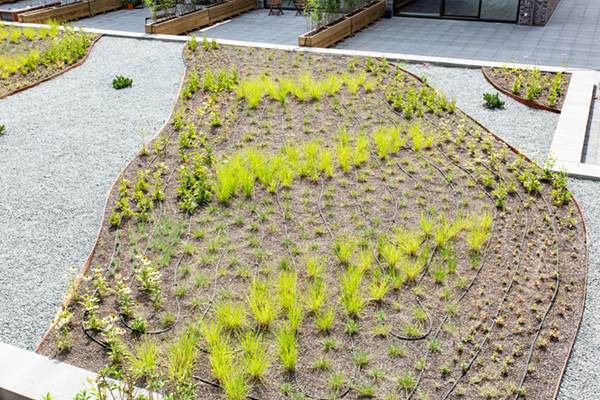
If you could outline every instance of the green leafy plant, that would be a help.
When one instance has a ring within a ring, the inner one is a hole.
[[[113,80],[112,84],[114,89],[118,89],[117,90],[125,88],[132,85],[132,80],[133,79],[122,76],[116,76]]]
[[[499,108],[505,105],[505,102],[500,100],[499,98],[499,94],[497,92],[496,94],[484,93],[483,96],[483,100],[486,101],[487,106],[491,108]]]

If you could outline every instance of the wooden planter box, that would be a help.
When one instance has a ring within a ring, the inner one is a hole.
[[[305,47],[314,47],[325,48],[331,46],[347,37],[351,36],[358,31],[370,24],[382,18],[385,11],[385,1],[378,1],[367,8],[349,17],[346,17],[333,25],[328,27],[317,34],[313,34],[314,30],[299,36],[299,45]]]
[[[103,13],[121,8],[124,6],[122,0],[93,0],[89,2],[90,10],[92,15],[100,13]]]
[[[299,45],[305,47],[311,47],[326,48],[333,45],[338,42],[351,35],[352,33],[351,29],[352,25],[350,18],[344,18],[344,19],[325,29],[318,33],[313,35],[311,31],[299,36]]]
[[[237,15],[241,15],[241,13],[256,9],[256,4],[255,0],[236,0],[221,4],[208,8],[209,12],[210,24],[212,24]]]
[[[50,19],[55,20],[60,22],[76,20],[82,18],[91,16],[90,9],[90,3],[86,1],[76,3],[63,5],[46,9],[29,12],[18,15],[19,22],[32,23],[42,23]]]
[[[177,35],[186,33],[202,27],[242,13],[256,8],[256,4],[254,0],[234,0],[226,3],[196,11],[164,21],[150,23],[145,25],[145,32],[155,34],[164,34]]]
[[[208,9],[202,9],[164,21],[158,22],[154,22],[145,25],[145,29],[146,33],[159,34],[179,35],[180,34],[195,30],[210,23]]]
[[[379,1],[366,9],[354,15],[350,18],[352,22],[352,26],[351,30],[353,34],[361,30],[368,25],[374,22],[380,20],[384,16],[385,10],[385,1]]]

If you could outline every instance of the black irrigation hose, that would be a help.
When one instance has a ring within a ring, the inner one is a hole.
[[[528,223],[529,223],[527,210],[524,206],[524,203],[522,198],[518,191],[515,191],[525,211],[526,223],[524,233],[519,248],[519,256],[515,271],[508,286],[505,290],[505,293],[500,304],[492,322],[492,324],[488,333],[492,331],[495,326],[496,320],[498,316],[514,282],[515,277],[518,273],[523,251],[522,250],[528,227]],[[475,354],[465,369],[459,376],[445,395],[443,400],[447,399],[450,394],[457,385],[460,380],[468,371],[479,353],[480,353],[488,339],[488,335],[487,334]],[[499,174],[492,170],[484,164],[480,162],[483,166],[497,176],[500,180],[505,181]],[[425,118],[431,125],[440,129],[437,125],[433,124],[429,119]],[[458,146],[462,149],[473,158],[474,158],[468,151],[461,146]]]
[[[87,328],[85,322],[85,317],[88,309],[84,309],[82,315],[82,328],[84,333],[95,342],[105,348],[109,347],[104,343],[95,338]],[[107,270],[103,276],[104,280],[113,263],[115,251],[118,244],[118,233],[123,216],[121,215],[118,222],[115,237],[115,242],[110,261],[108,265]],[[163,204],[161,201],[160,206],[159,218],[148,240],[144,254],[147,251],[150,241],[154,234],[162,217],[163,209]],[[176,168],[176,166],[169,176],[162,190],[164,192]],[[120,310],[119,315],[120,319],[125,326],[131,329],[131,327],[126,324]],[[179,321],[180,315],[180,306],[177,298],[178,312],[177,321]],[[135,275],[132,275],[129,285],[131,287]],[[157,158],[155,156],[145,171],[148,171],[152,162]],[[95,297],[98,292],[97,288],[93,293],[92,297]],[[178,322],[176,322],[169,328],[171,329]],[[174,130],[169,137],[174,133]]]
[[[296,368],[295,371],[294,370],[296,383],[298,387],[304,395],[315,400],[328,400],[340,398],[344,397],[351,390],[353,385],[352,385],[356,378],[356,363],[353,362],[353,375],[350,381],[350,385],[342,393],[329,397],[323,398],[314,396],[307,393],[301,386],[298,381]],[[329,233],[334,249],[336,241],[330,229],[326,219],[322,211],[321,203],[324,190],[324,185],[322,177],[319,174],[319,178],[321,185],[321,190],[319,198],[319,212],[324,223]],[[353,338],[352,333],[348,333],[351,343],[352,354],[355,358],[355,351]],[[342,269],[340,265],[340,269],[343,273],[343,267]]]
[[[394,333],[390,331],[390,334],[395,337],[402,340],[412,341],[421,340],[425,339],[430,333],[432,329],[433,324],[429,314],[426,309],[422,304],[418,295],[415,295],[415,299],[420,307],[424,311],[427,316],[429,326],[425,333],[417,337],[411,337],[399,335]],[[374,153],[372,148],[369,143],[369,150],[371,154],[377,161],[381,170],[381,165],[377,157]],[[396,201],[396,212],[397,210],[397,200],[386,181],[386,185],[389,191]],[[342,95],[342,104],[350,114],[350,111],[344,103],[343,94]],[[375,256],[380,268],[383,270],[379,257]],[[356,116],[351,113],[352,115],[360,125],[360,122]],[[359,201],[360,208],[364,216],[364,211]],[[357,186],[358,184],[358,176],[357,179]],[[424,189],[423,190],[426,195],[427,195]],[[429,264],[430,258],[427,264]],[[395,213],[394,218],[395,222],[395,220]]]
[[[547,316],[557,296],[559,287],[559,257],[558,238],[554,218],[552,218],[550,208],[544,196],[538,191],[538,194],[544,202],[549,215],[552,222],[552,226],[554,234],[554,240],[556,253],[555,288],[547,308],[536,330],[535,336],[532,341],[530,349],[522,379],[521,379],[517,393],[514,398],[516,400],[520,395],[520,391],[523,385],[527,375],[535,344]]]
[[[510,290],[514,281],[515,276],[518,272],[522,254],[522,248],[527,231],[528,221],[528,215],[524,206],[526,217],[526,225],[524,233],[519,250],[519,259],[514,273],[510,283],[508,287],[505,291],[505,295],[504,295],[500,305],[492,323],[490,330],[491,331],[495,325],[496,320],[504,302],[507,297]],[[475,360],[477,356],[485,344],[487,340],[487,334],[485,338],[481,344],[478,351],[473,357],[467,366],[467,367],[456,380],[453,385],[443,398],[446,399],[456,386],[458,382],[466,373],[470,368],[472,364]],[[517,191],[516,193],[523,206],[523,201],[519,193]],[[427,121],[431,123],[432,126],[437,126],[434,124],[426,118]],[[499,175],[492,171],[495,174],[502,180],[503,180]],[[483,266],[483,259],[480,269],[480,271]],[[416,390],[416,385],[411,394]],[[461,147],[462,149],[469,154],[465,149]],[[395,110],[391,110],[397,114],[398,114]],[[495,223],[496,218],[494,218],[494,227]],[[486,194],[491,198],[487,192],[486,190]],[[466,294],[466,291],[461,298]],[[447,159],[449,159],[444,153]],[[488,242],[488,248],[489,246],[489,240]],[[473,280],[471,284],[474,282]],[[491,241],[491,234],[490,239]],[[487,247],[486,250],[487,253]]]

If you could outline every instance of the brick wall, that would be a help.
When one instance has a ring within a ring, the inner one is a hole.
[[[521,25],[529,25],[531,21],[531,14],[533,7],[533,1],[535,1],[535,9],[533,19],[533,25],[542,26],[546,24],[560,1],[561,0],[521,0],[519,12],[518,23]]]

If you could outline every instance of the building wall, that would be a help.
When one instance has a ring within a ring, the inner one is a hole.
[[[561,0],[535,0],[535,9],[533,19],[533,25],[542,26],[546,24],[560,1]],[[531,21],[531,14],[534,0],[521,0],[519,14],[518,23],[521,25],[529,25]]]

